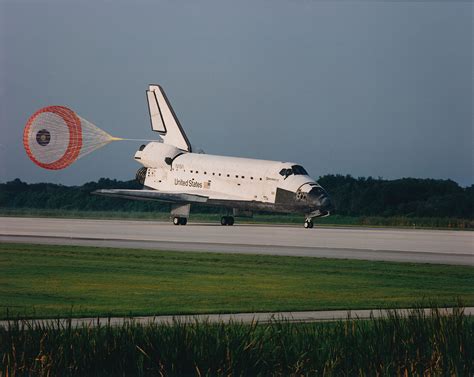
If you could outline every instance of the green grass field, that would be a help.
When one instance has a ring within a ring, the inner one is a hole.
[[[465,306],[474,305],[474,267],[291,257],[180,252],[84,247],[14,244],[0,244],[0,317],[13,316],[46,317],[64,316],[70,314],[74,316],[179,314],[233,312],[410,307],[421,302],[428,304],[453,305],[460,299]]]

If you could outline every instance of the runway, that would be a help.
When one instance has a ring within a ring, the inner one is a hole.
[[[131,317],[102,317],[49,319],[21,320],[24,325],[30,326],[35,324],[50,325],[56,325],[59,323],[66,325],[70,320],[72,327],[86,326],[90,327],[103,326],[109,324],[113,326],[119,326],[132,321],[137,324],[146,325],[151,323],[156,324],[172,324],[173,322],[186,323],[204,322],[215,323],[250,323],[254,322],[267,323],[277,320],[284,320],[290,322],[303,323],[345,320],[349,318],[354,319],[366,320],[372,318],[377,318],[386,317],[390,313],[396,312],[400,316],[406,316],[410,314],[410,309],[391,309],[387,310],[354,310],[350,311],[344,310],[318,311],[286,312],[240,313],[228,314],[175,315]],[[470,316],[474,315],[474,307],[465,307],[464,312],[465,316]],[[447,316],[453,312],[453,308],[440,308],[440,313]],[[12,322],[5,320],[0,320],[0,327],[7,328]],[[432,309],[426,308],[422,308],[426,316],[430,315]]]
[[[317,227],[308,230],[298,226],[245,225],[223,226],[216,224],[198,224],[191,221],[185,226],[175,226],[170,223],[149,221],[69,219],[0,217],[0,242],[13,242],[135,248],[205,252],[277,255],[308,257],[318,257],[443,264],[474,265],[474,232],[464,231],[395,229],[340,228]]]

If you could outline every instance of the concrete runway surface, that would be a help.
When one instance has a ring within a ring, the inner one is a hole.
[[[0,217],[0,242],[15,242],[137,248],[205,252],[212,252],[337,258],[447,264],[474,265],[474,232],[464,231],[393,229],[343,228],[317,227],[317,221],[314,229],[305,229],[301,226],[246,225],[223,226],[215,224],[189,223],[185,226],[176,226],[166,222],[144,221],[34,218]]]
[[[131,321],[144,325],[151,323],[160,324],[172,323],[176,321],[183,323],[205,322],[216,323],[240,322],[245,323],[250,323],[254,322],[265,323],[280,319],[292,322],[319,322],[339,320],[344,320],[349,317],[353,319],[363,319],[378,318],[387,316],[388,310],[334,310],[329,311],[277,312],[253,313],[217,314],[162,316],[124,317],[113,317],[107,318],[103,317],[77,318],[72,318],[71,323],[73,327],[80,326],[94,326],[110,324],[114,326],[118,326]],[[37,323],[44,324],[58,324],[58,319],[40,319],[36,320],[23,320],[22,323],[26,325]],[[408,316],[409,309],[391,309],[390,312],[396,312],[401,316]],[[474,315],[474,307],[466,307],[464,310],[465,315]],[[452,313],[452,308],[445,308],[440,310],[442,314],[447,314]],[[0,321],[0,327],[8,327],[8,321]],[[59,319],[61,324],[66,324],[69,319]],[[430,309],[424,307],[423,311],[428,315],[430,313]]]

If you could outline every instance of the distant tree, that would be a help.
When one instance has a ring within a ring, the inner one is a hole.
[[[418,179],[414,178],[405,178],[394,180],[386,180],[360,177],[356,179],[348,175],[326,175],[319,178],[318,182],[329,192],[336,206],[336,212],[343,215],[358,216],[398,216],[427,217],[449,217],[474,218],[474,185],[463,189],[455,182],[451,180]]]

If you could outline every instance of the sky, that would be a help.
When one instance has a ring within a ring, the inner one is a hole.
[[[39,168],[28,159],[22,144],[23,129],[28,117],[39,108],[50,105],[66,105],[115,137],[155,139],[159,136],[151,131],[145,94],[148,84],[157,83],[163,86],[193,146],[207,153],[297,162],[302,165],[315,177],[326,174],[346,174],[394,179],[405,177],[452,179],[464,186],[473,184],[473,30],[474,4],[469,1],[245,1],[58,1],[0,0],[0,183],[18,178],[28,182],[51,182],[74,185],[104,177],[131,180],[140,166],[132,158],[140,142],[115,142],[79,160],[64,170],[50,171]]]

